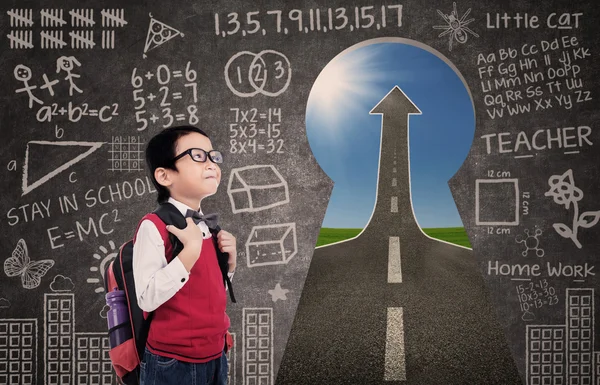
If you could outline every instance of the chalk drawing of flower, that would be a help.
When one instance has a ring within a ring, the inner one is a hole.
[[[554,202],[560,205],[564,205],[565,209],[569,210],[572,203],[574,208],[573,223],[572,229],[563,223],[554,223],[553,226],[557,233],[563,237],[571,239],[579,249],[583,247],[577,238],[579,227],[586,228],[590,228],[597,224],[600,218],[600,211],[588,211],[579,215],[579,203],[584,195],[581,189],[577,188],[574,183],[573,173],[571,168],[561,175],[552,175],[548,181],[550,188],[544,195],[553,197]]]

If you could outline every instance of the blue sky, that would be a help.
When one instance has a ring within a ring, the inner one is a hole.
[[[381,115],[369,115],[370,110],[397,84],[418,107],[423,115],[411,115],[409,122],[409,136],[412,201],[417,221],[422,228],[463,226],[447,183],[465,160],[473,139],[475,125],[472,105],[467,90],[458,76],[442,59],[423,49],[408,44],[387,42],[363,46],[340,54],[326,66],[315,82],[308,100],[306,122],[308,140],[314,155],[322,168],[335,183],[322,227],[349,228],[363,228],[370,218],[375,201],[381,129]]]

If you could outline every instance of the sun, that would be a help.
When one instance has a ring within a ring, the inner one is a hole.
[[[99,267],[95,266],[90,266],[90,271],[93,273],[99,273],[102,278],[95,278],[91,277],[87,279],[87,283],[94,284],[100,284],[100,286],[95,289],[95,293],[100,293],[105,292],[104,285],[104,276],[106,265],[112,261],[118,254],[118,249],[116,249],[114,242],[110,239],[109,244],[110,250],[103,246],[99,246],[99,250],[103,253],[104,257],[98,253],[94,253],[93,258],[96,260],[100,261]]]

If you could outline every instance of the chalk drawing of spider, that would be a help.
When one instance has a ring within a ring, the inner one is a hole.
[[[479,35],[466,26],[470,23],[475,20],[474,18],[464,21],[471,11],[470,7],[459,20],[455,1],[453,4],[453,10],[449,15],[445,14],[438,9],[437,12],[445,21],[448,25],[443,25],[433,26],[434,29],[444,29],[444,31],[437,36],[440,37],[450,34],[449,41],[449,50],[452,51],[453,40],[455,40],[459,43],[463,44],[467,42],[468,38],[467,32],[478,38]]]

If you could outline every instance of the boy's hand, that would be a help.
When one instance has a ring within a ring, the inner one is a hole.
[[[236,238],[230,233],[226,231],[222,230],[217,234],[217,238],[219,249],[223,252],[229,254],[228,265],[229,263],[229,272],[233,272],[236,267],[236,258],[237,254],[236,245]]]
[[[192,218],[187,217],[186,220],[187,225],[184,229],[180,229],[172,225],[167,225],[167,230],[178,238],[183,244],[184,248],[178,256],[189,273],[197,260],[201,252],[203,243],[203,234],[199,227],[193,222]]]
[[[192,248],[198,248],[198,252],[200,252],[202,248],[203,240],[203,234],[200,228],[193,222],[192,218],[187,217],[186,220],[187,225],[184,229],[180,229],[175,226],[171,225],[167,225],[167,230],[171,233],[175,235],[182,243],[185,248],[191,247]]]

